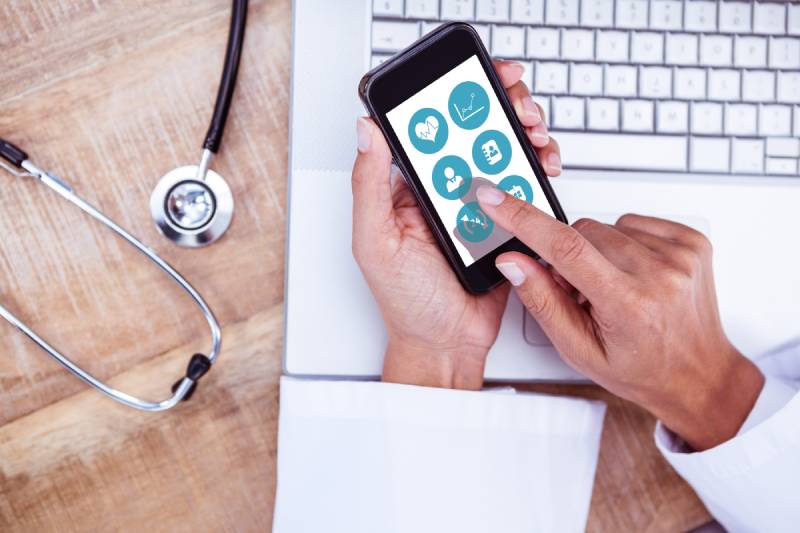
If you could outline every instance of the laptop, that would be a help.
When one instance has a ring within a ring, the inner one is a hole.
[[[570,221],[585,215],[612,223],[622,213],[633,212],[673,219],[705,232],[714,244],[714,267],[723,324],[734,344],[751,358],[800,334],[800,3],[666,0],[294,0],[289,208],[287,245],[284,371],[289,375],[364,378],[380,376],[386,337],[380,314],[351,254],[351,202],[350,172],[355,153],[355,120],[365,113],[357,97],[357,84],[362,74],[445,21],[462,20],[476,26],[492,56],[518,60],[526,67],[525,80],[546,112],[552,135],[561,145],[564,173],[551,181]],[[486,379],[501,381],[575,381],[583,378],[564,363],[513,295],[486,367]]]

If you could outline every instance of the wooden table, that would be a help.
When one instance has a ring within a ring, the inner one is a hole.
[[[223,240],[202,251],[177,248],[158,234],[149,216],[148,196],[159,177],[174,167],[197,162],[218,82],[229,19],[229,1],[57,0],[45,2],[14,2],[1,5],[0,135],[27,147],[33,161],[67,179],[81,193],[175,265],[205,295],[224,327],[224,349],[217,367],[203,381],[194,399],[167,414],[146,414],[124,408],[87,389],[3,321],[0,332],[0,531],[224,530],[250,531],[270,529],[275,488],[276,439],[283,312],[284,223],[286,216],[287,139],[291,37],[289,0],[251,2],[248,31],[238,86],[224,145],[214,167],[229,180],[237,202],[234,222]],[[159,271],[97,224],[41,186],[1,173],[0,300],[79,363],[121,389],[160,399],[184,369],[190,353],[207,350],[208,331],[194,304]],[[589,523],[590,531],[676,531],[705,522],[708,515],[693,493],[667,466],[652,445],[653,419],[643,411],[596,388],[552,386],[535,389],[605,399],[609,406]]]

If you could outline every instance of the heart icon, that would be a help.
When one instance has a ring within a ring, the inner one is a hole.
[[[415,127],[415,133],[419,139],[434,142],[439,128],[439,122],[437,118],[431,115],[425,118],[424,122],[417,123]]]

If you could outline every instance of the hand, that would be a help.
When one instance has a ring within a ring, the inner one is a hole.
[[[735,436],[753,406],[764,382],[759,370],[736,350],[722,330],[714,287],[711,245],[704,235],[684,225],[660,219],[634,215],[623,215],[614,226],[583,218],[570,227],[493,187],[482,187],[476,192],[481,206],[496,223],[519,238],[551,265],[550,269],[522,253],[504,253],[495,260],[498,267],[515,287],[522,301],[568,363],[609,390],[646,408],[697,450],[710,448]]]
[[[464,290],[449,266],[418,207],[413,194],[401,178],[390,179],[391,154],[381,132],[369,119],[358,120],[358,153],[353,172],[353,249],[354,255],[379,305],[388,333],[388,345],[384,360],[383,379],[394,382],[455,388],[478,389],[482,386],[485,359],[496,338],[508,295],[508,286],[501,287],[485,295],[475,296]],[[520,64],[509,62],[496,62],[495,66],[532,144],[536,147],[547,173],[557,176],[561,166],[557,144],[549,139],[542,112],[531,100],[529,91],[520,80],[523,70]]]

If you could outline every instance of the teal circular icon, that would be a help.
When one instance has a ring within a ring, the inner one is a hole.
[[[507,137],[502,133],[496,130],[488,130],[481,133],[473,143],[472,154],[475,165],[483,172],[490,175],[498,174],[506,169],[511,159],[511,146]]]
[[[459,84],[453,89],[449,97],[448,106],[449,112],[454,124],[465,129],[475,129],[481,126],[485,121],[489,114],[490,102],[486,91],[477,83],[471,81],[467,81]]]
[[[453,200],[461,198],[470,188],[472,181],[472,174],[469,166],[467,162],[458,156],[450,155],[441,158],[436,164],[433,170],[432,179],[435,190],[443,197],[449,200]]]
[[[448,136],[448,128],[446,120],[442,114],[434,109],[430,108],[423,108],[414,113],[408,125],[408,134],[411,141],[415,148],[421,152],[427,154],[432,154],[439,151],[443,147],[447,140]]]
[[[460,234],[466,241],[473,242],[479,242],[485,240],[491,233],[493,229],[493,222],[483,211],[477,202],[469,202],[464,205],[457,214],[457,227]]]
[[[529,182],[524,178],[518,175],[509,175],[499,182],[498,187],[514,197],[532,204],[533,202],[533,190]]]

